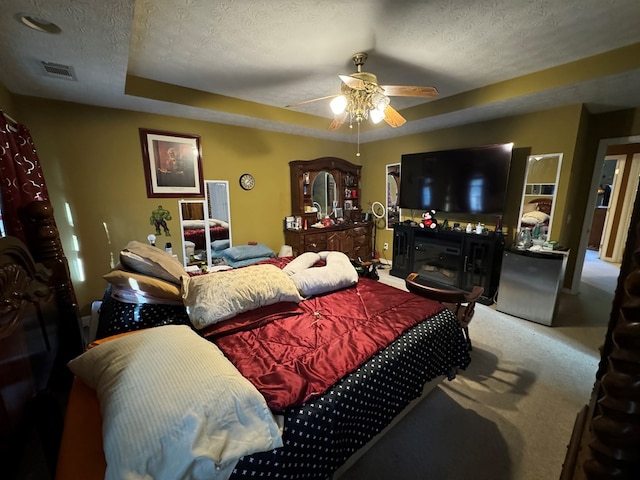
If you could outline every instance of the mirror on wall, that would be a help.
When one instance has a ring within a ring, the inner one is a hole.
[[[215,265],[222,262],[221,255],[221,251],[232,246],[231,221],[229,195],[229,185],[228,181],[222,180],[205,180],[205,196],[207,207],[209,226],[209,239],[211,247],[209,265]]]
[[[530,155],[525,175],[525,180],[519,219],[519,232],[528,230],[534,245],[541,241],[552,240],[552,222],[555,209],[555,204],[563,154],[559,153],[552,154]]]
[[[313,204],[318,210],[318,216],[322,217],[330,215],[333,211],[335,201],[337,201],[337,186],[334,178],[331,173],[324,171],[320,171],[313,180],[312,187],[312,198]]]
[[[386,226],[387,230],[392,230],[394,225],[400,222],[400,209],[398,206],[400,179],[400,163],[386,165],[386,213],[387,217]]]
[[[205,233],[208,229],[208,220],[205,215],[206,205],[203,200],[179,200],[179,205],[180,221],[182,241],[182,257],[184,266],[198,265],[204,262],[209,265],[208,253],[210,249],[210,244],[209,237]]]

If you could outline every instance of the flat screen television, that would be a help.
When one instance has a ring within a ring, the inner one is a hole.
[[[477,214],[502,214],[504,210],[513,143],[420,153],[404,154],[401,159],[401,176],[399,194],[399,207],[408,209],[429,210],[446,213]]]

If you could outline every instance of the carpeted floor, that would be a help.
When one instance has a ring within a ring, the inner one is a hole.
[[[478,305],[470,329],[473,346],[471,365],[454,380],[443,382],[340,478],[346,480],[366,479],[370,480],[395,478],[407,480],[435,479],[542,480],[559,478],[576,415],[589,400],[599,357],[598,349],[604,338],[619,266],[598,261],[596,252],[588,252],[579,295],[561,293],[554,327],[548,327],[497,312],[494,307]],[[403,289],[404,281],[388,275],[388,269],[382,268],[381,281]]]

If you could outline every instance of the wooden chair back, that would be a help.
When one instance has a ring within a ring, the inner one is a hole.
[[[480,286],[474,286],[471,292],[467,292],[453,288],[439,287],[431,286],[422,284],[417,281],[418,273],[410,273],[405,280],[405,285],[409,291],[420,296],[442,303],[455,314],[467,340],[470,351],[471,349],[471,341],[469,336],[468,327],[472,319],[475,312],[475,304],[484,291],[484,288]]]

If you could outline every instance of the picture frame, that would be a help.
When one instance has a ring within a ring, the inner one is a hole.
[[[139,134],[141,145],[147,192],[147,197],[187,198],[204,196],[204,185],[202,171],[202,161],[200,141],[200,136],[151,129],[139,128]]]
[[[353,200],[345,200],[344,207],[345,210],[352,210],[353,208]]]

